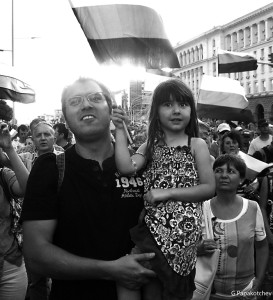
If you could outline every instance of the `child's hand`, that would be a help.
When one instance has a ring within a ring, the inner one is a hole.
[[[123,129],[123,122],[127,122],[127,117],[124,111],[121,107],[113,106],[112,115],[111,119],[114,124],[117,130],[118,129]]]
[[[152,189],[144,195],[144,200],[148,201],[151,204],[157,204],[157,202],[160,202],[165,201],[170,199],[170,195],[168,189]]]

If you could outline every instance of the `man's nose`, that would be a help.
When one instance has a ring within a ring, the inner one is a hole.
[[[93,103],[92,102],[88,100],[86,96],[83,97],[82,105],[83,107],[90,106],[88,107],[93,107]]]

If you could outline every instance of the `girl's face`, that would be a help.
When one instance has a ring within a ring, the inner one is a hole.
[[[189,104],[185,102],[179,102],[174,99],[172,95],[171,95],[169,99],[168,99],[160,105],[158,111],[158,115],[162,130],[165,133],[169,131],[174,132],[179,132],[184,131],[187,126],[189,123],[191,115],[191,108]]]
[[[229,167],[226,163],[225,165],[217,167],[214,171],[216,183],[216,190],[235,191],[236,191],[238,187],[241,182],[240,174],[238,170],[232,165],[229,165]]]
[[[224,143],[223,146],[224,153],[230,154],[234,154],[237,155],[239,151],[239,145],[237,141],[236,140],[232,140],[230,137],[226,137],[223,142]]]

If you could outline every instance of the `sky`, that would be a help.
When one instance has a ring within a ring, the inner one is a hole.
[[[14,0],[14,65],[23,75],[23,79],[33,87],[36,93],[36,102],[32,104],[21,104],[15,103],[15,116],[19,124],[28,123],[37,116],[45,113],[53,114],[55,109],[60,109],[60,97],[62,89],[67,83],[81,75],[89,75],[103,81],[113,91],[128,88],[128,79],[135,79],[143,76],[143,70],[137,70],[129,66],[121,68],[116,67],[108,68],[99,66],[95,59],[84,35],[73,13],[68,0]],[[199,35],[211,29],[215,26],[223,25],[272,2],[265,0],[231,0],[227,1],[221,0],[190,0],[186,1],[178,0],[161,1],[155,0],[130,0],[122,2],[148,6],[152,7],[161,15],[167,36],[173,46],[180,42],[186,41]],[[0,64],[12,65],[11,6],[12,0],[0,0],[0,48],[6,51],[0,51]],[[105,0],[101,0],[97,3],[102,4]],[[92,0],[92,4],[96,4],[96,0]],[[123,3],[117,0],[113,3]]]

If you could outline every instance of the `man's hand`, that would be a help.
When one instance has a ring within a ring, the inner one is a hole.
[[[144,253],[142,254],[132,254],[122,257],[114,262],[113,279],[121,285],[129,289],[140,289],[142,285],[148,282],[150,278],[157,277],[154,271],[145,268],[139,263],[142,261],[146,261],[150,260],[154,257],[155,253]]]

